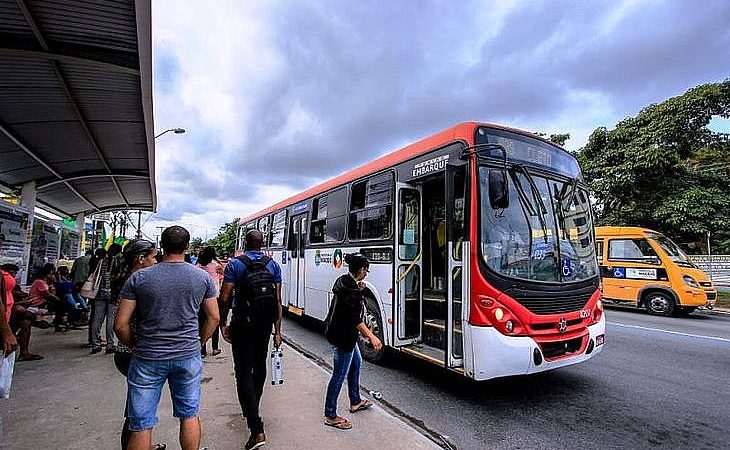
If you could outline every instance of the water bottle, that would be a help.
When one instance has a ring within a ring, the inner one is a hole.
[[[271,354],[271,365],[272,385],[278,385],[283,384],[282,369],[283,369],[282,364],[283,353],[281,348],[274,348]]]

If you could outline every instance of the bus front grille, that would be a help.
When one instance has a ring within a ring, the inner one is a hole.
[[[545,359],[552,359],[559,358],[563,356],[577,353],[581,349],[583,341],[583,337],[579,337],[570,340],[546,343],[541,343],[540,347]]]
[[[558,295],[551,297],[547,297],[543,296],[539,297],[524,297],[516,298],[516,301],[535,314],[542,315],[565,313],[577,311],[583,308],[591,297],[591,293],[568,296],[562,296]]]

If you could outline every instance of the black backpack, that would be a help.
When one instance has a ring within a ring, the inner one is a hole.
[[[245,323],[267,326],[273,324],[278,318],[279,301],[276,292],[276,283],[273,276],[266,267],[272,259],[264,255],[260,260],[252,260],[243,254],[237,258],[246,266],[246,271],[239,281],[236,291],[236,310],[234,314],[237,318]]]

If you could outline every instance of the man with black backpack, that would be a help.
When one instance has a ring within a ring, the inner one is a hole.
[[[253,450],[265,445],[266,441],[263,424],[259,412],[259,406],[266,377],[266,369],[269,340],[273,324],[274,330],[274,346],[279,347],[282,341],[281,334],[281,319],[282,315],[281,300],[281,268],[275,261],[262,253],[263,235],[259,230],[251,230],[245,236],[246,251],[242,255],[229,261],[224,272],[224,280],[219,300],[221,330],[224,339],[232,344],[232,348],[238,397],[251,434],[245,445],[245,450]],[[230,325],[226,322],[234,289],[235,293],[232,304],[233,313]]]

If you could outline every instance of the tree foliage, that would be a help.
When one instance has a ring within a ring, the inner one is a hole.
[[[657,230],[681,242],[704,242],[708,230],[714,236],[713,245],[722,247],[713,250],[726,252],[730,251],[727,231],[730,227],[730,140],[727,134],[711,132],[706,126],[714,115],[726,118],[730,116],[730,79],[723,82],[698,86],[681,95],[644,108],[638,115],[619,122],[613,130],[598,128],[591,135],[586,146],[579,150],[577,155],[594,198],[598,223],[604,225],[624,225],[643,226]]]
[[[207,241],[207,245],[213,246],[215,249],[218,257],[233,256],[235,251],[236,236],[238,227],[238,218],[226,223],[220,227],[217,235]]]

